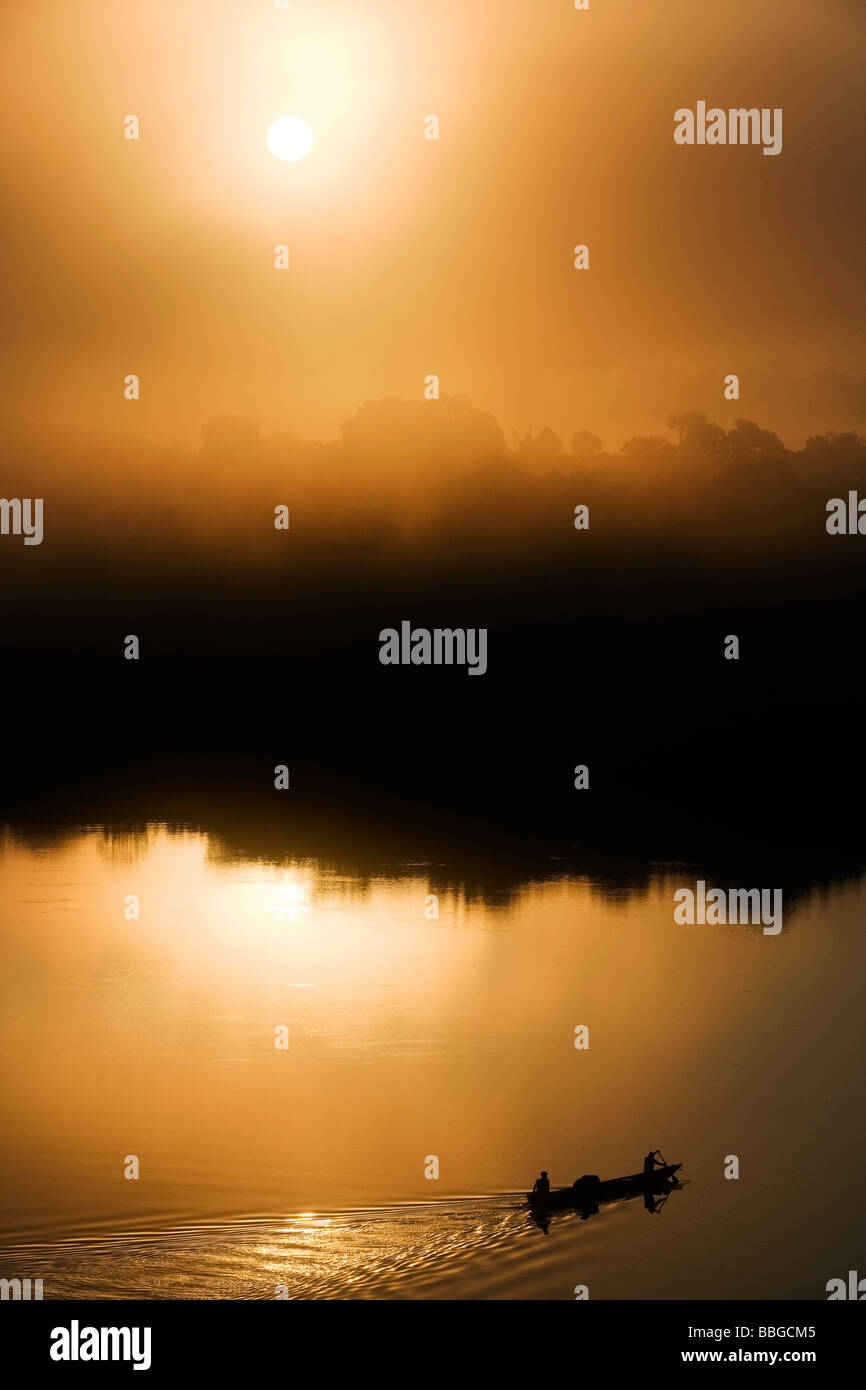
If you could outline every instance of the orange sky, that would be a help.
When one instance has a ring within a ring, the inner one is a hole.
[[[685,0],[594,0],[585,14],[565,0],[365,0],[295,0],[282,12],[265,0],[151,0],[144,6],[95,0],[8,0],[2,15],[3,318],[6,410],[34,418],[191,443],[216,412],[256,417],[264,428],[329,439],[363,400],[393,395],[418,399],[427,373],[496,415],[508,433],[549,425],[566,438],[586,426],[613,448],[633,433],[660,432],[672,410],[699,405],[727,425],[735,414],[759,419],[795,444],[805,433],[866,425],[861,238],[863,221],[862,6],[852,0],[735,0],[714,6]],[[784,149],[772,160],[755,148],[680,148],[673,141],[673,110],[699,101],[784,109]],[[302,164],[280,164],[265,147],[267,125],[286,112],[307,118],[317,143]],[[142,401],[124,402],[123,378],[132,371],[141,376]],[[722,377],[741,374],[741,402],[723,402]],[[123,118],[133,112],[141,119],[140,142],[123,140]],[[290,245],[292,270],[273,270],[273,246]],[[590,271],[571,268],[575,243],[590,246]],[[422,138],[429,112],[442,121],[438,143]]]

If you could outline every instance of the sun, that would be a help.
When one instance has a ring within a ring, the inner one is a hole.
[[[309,152],[313,144],[312,130],[306,121],[297,116],[284,116],[272,123],[267,131],[267,145],[271,152],[282,161],[294,162],[304,158]]]

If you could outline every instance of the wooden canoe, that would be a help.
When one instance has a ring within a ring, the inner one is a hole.
[[[641,1172],[604,1181],[592,1176],[586,1176],[576,1181],[571,1187],[555,1189],[546,1194],[526,1193],[528,1203],[533,1212],[542,1212],[571,1208],[584,1208],[627,1197],[648,1193],[664,1192],[675,1180],[675,1175],[682,1165],[678,1163],[656,1168],[650,1176]]]

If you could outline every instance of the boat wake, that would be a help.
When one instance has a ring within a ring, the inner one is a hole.
[[[327,1299],[451,1297],[450,1288],[473,1286],[475,1297],[496,1297],[492,1291],[532,1231],[524,1201],[511,1195],[269,1219],[180,1226],[156,1231],[96,1233],[48,1242],[6,1246],[2,1265],[8,1277],[42,1277],[45,1299]]]

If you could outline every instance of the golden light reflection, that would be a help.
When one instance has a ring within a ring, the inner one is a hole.
[[[309,889],[296,881],[288,871],[284,871],[282,883],[278,890],[279,897],[272,909],[273,913],[277,920],[282,920],[285,916],[292,920],[298,914],[310,912]]]
[[[142,835],[109,839],[97,830],[72,836],[49,853],[30,850],[8,836],[0,860],[4,929],[0,937],[0,978],[16,1006],[0,1012],[0,1068],[9,1132],[19,1136],[0,1195],[0,1217],[31,1211],[61,1223],[104,1218],[107,1191],[126,1222],[301,1211],[315,1225],[317,1212],[430,1200],[480,1191],[511,1191],[544,1162],[555,1178],[574,1178],[573,1166],[620,1172],[639,1135],[659,1136],[678,1159],[701,1135],[741,1114],[740,1071],[723,1072],[708,1106],[702,1058],[736,1046],[750,1056],[752,1016],[739,1009],[732,1043],[730,1008],[741,1000],[744,959],[755,991],[772,970],[773,998],[786,998],[785,972],[799,961],[784,938],[772,959],[749,939],[692,930],[685,971],[682,929],[673,924],[670,886],[661,879],[619,902],[602,896],[583,880],[532,883],[500,907],[443,894],[440,921],[424,918],[431,882],[419,867],[398,878],[355,879],[308,860],[275,864],[227,859],[207,836],[153,825]],[[115,1188],[117,1154],[142,1153],[148,1181]],[[446,1156],[436,1190],[424,1178],[424,1156]],[[577,1022],[590,1026],[591,1050],[579,1054],[572,1045]],[[126,921],[123,902],[131,892],[140,898],[140,919]],[[277,1027],[288,1028],[289,1048],[273,1046]],[[825,964],[811,952],[807,968],[820,976]]]

